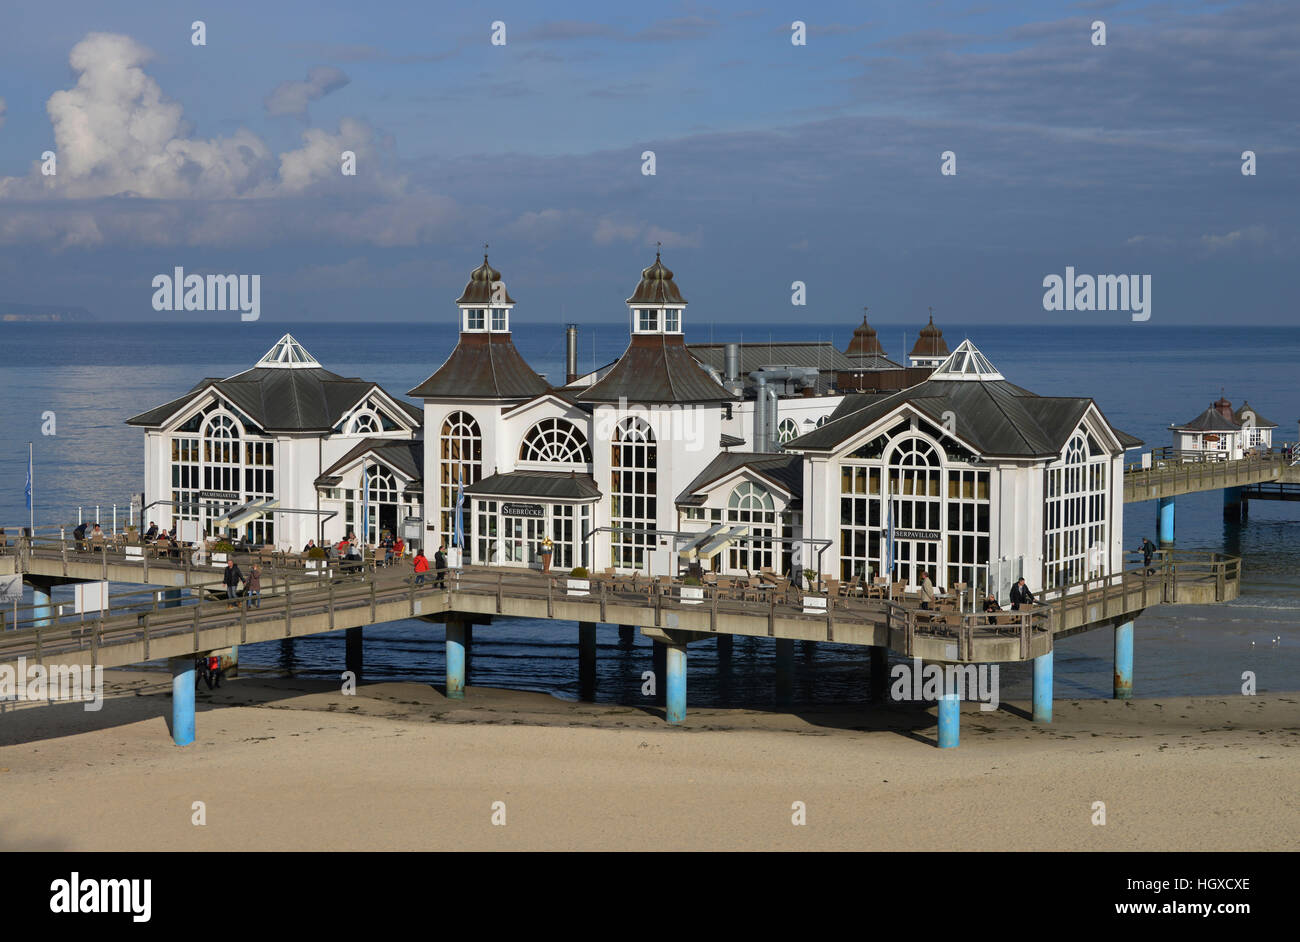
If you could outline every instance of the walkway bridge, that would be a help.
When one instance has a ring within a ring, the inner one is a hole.
[[[1287,481],[1300,482],[1300,465],[1294,464],[1291,450],[1279,450],[1250,454],[1240,459],[1230,460],[1215,457],[1212,453],[1158,449],[1153,452],[1151,467],[1147,468],[1135,464],[1127,466],[1124,476],[1124,498],[1126,503],[1169,498],[1192,493],[1258,485],[1266,482]]]

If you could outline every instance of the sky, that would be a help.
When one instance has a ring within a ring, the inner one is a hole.
[[[262,321],[401,321],[454,326],[456,299],[487,245],[516,302],[514,324],[625,320],[625,301],[659,245],[694,318],[718,324],[859,321],[920,326],[933,306],[936,323],[1129,323],[1126,311],[1045,311],[1044,278],[1066,272],[1151,276],[1150,324],[1291,324],[1297,254],[1300,3],[1282,2],[803,2],[782,5],[572,2],[256,2],[177,6],[170,0],[66,0],[57,4],[9,4],[0,33],[0,302],[85,307],[101,320],[240,321],[236,312],[154,311],[154,276],[173,272],[260,275]],[[341,173],[342,152],[356,154],[356,175]],[[1243,175],[1243,151],[1255,153],[1255,174]],[[202,19],[206,45],[194,45],[193,21]],[[805,23],[806,44],[794,45],[794,21]],[[44,151],[55,153],[54,175],[42,173]],[[794,281],[803,282],[805,305],[792,304]],[[654,151],[655,174],[646,175],[643,152]]]

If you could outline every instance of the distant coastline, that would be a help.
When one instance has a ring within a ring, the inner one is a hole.
[[[98,319],[85,308],[48,305],[37,305],[0,302],[0,322],[37,323],[82,322],[94,322]]]

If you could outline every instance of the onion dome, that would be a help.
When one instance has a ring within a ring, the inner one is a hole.
[[[868,324],[865,313],[862,324],[854,329],[851,341],[845,352],[849,356],[868,356],[873,355],[884,356],[884,352],[878,340],[877,331]]]
[[[909,356],[915,358],[948,357],[951,353],[943,338],[942,331],[934,325],[932,314],[928,324],[920,330],[920,334]]]
[[[495,300],[500,303],[515,304],[514,300],[509,296],[508,291],[502,291],[501,295],[494,297],[494,284],[501,283],[504,289],[500,272],[490,266],[485,252],[483,264],[471,272],[469,281],[460,298],[457,299],[457,304],[487,304]]]
[[[642,271],[641,279],[633,295],[627,300],[627,304],[687,304],[673,280],[673,272],[664,266],[657,250],[655,263]]]

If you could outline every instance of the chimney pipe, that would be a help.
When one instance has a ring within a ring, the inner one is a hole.
[[[767,451],[766,439],[767,431],[766,413],[768,408],[766,391],[766,378],[760,375],[756,377],[754,423],[753,452],[762,453]]]
[[[566,348],[566,385],[572,383],[578,378],[577,365],[577,324],[566,324],[565,332]]]
[[[728,383],[736,383],[739,379],[739,344],[734,342],[725,344],[724,351],[725,362],[724,377]]]

